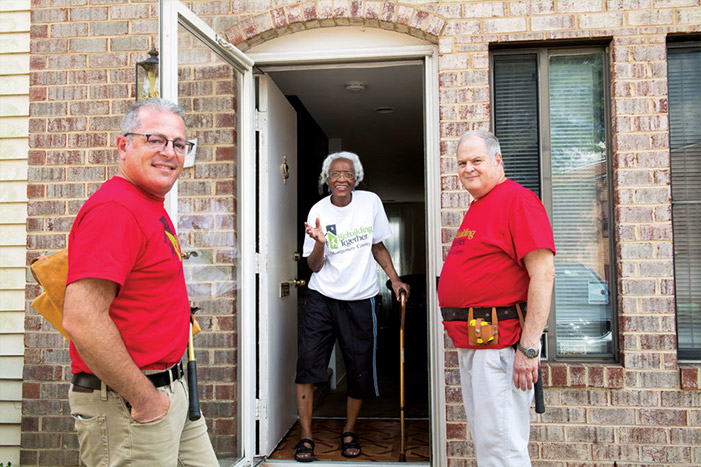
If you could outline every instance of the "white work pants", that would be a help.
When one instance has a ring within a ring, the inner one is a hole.
[[[463,399],[470,432],[475,448],[478,467],[531,467],[528,449],[530,426],[530,409],[534,390],[523,391],[515,387],[512,380],[515,351],[511,346],[503,349],[458,349],[459,364]]]

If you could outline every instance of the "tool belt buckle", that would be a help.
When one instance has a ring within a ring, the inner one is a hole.
[[[468,320],[467,324],[468,330],[468,341],[470,345],[497,345],[499,336],[498,333],[498,321],[496,308],[492,306],[492,321],[490,322],[481,318],[474,319],[473,307],[470,307],[468,313]]]

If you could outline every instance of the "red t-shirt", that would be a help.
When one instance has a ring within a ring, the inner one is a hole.
[[[185,283],[179,245],[174,227],[163,205],[164,199],[149,195],[124,178],[114,177],[103,184],[101,188],[86,201],[75,219],[69,238],[67,284],[86,278],[106,279],[119,284],[118,293],[111,305],[109,313],[118,329],[130,355],[141,370],[165,369],[180,360],[186,349],[189,330],[189,304]],[[71,342],[72,373],[85,372],[92,373]]]
[[[522,260],[527,253],[539,249],[548,249],[555,253],[554,239],[551,226],[542,203],[534,193],[511,180],[507,179],[495,187],[484,197],[472,202],[453,242],[440,275],[438,294],[440,306],[457,308],[507,306],[526,301],[530,279]],[[443,321],[444,325],[455,346],[461,348],[502,348],[515,344],[520,337],[520,327],[517,319],[499,321],[499,345],[470,346],[468,342],[466,321]]]

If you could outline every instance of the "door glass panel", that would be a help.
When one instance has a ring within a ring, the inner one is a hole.
[[[613,348],[611,323],[612,307],[609,292],[609,240],[607,152],[604,91],[605,87],[603,53],[550,56],[549,63],[549,83],[553,221],[553,227],[557,253],[556,258],[555,301],[557,309],[557,355],[580,355],[593,356],[610,354]]]
[[[178,25],[178,101],[185,112],[189,140],[196,140],[195,166],[184,169],[178,185],[178,228],[182,251],[191,255],[184,263],[186,278],[191,306],[199,307],[196,316],[203,332],[194,338],[198,371],[200,401],[203,414],[209,421],[209,433],[218,458],[234,460],[242,456],[241,408],[240,321],[241,312],[240,289],[240,194],[239,169],[241,156],[239,148],[239,93],[242,88],[242,76],[236,69],[183,27]]]

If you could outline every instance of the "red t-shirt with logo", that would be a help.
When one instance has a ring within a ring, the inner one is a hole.
[[[103,184],[101,188],[86,201],[75,219],[69,238],[67,284],[87,278],[107,279],[119,285],[118,293],[111,305],[109,313],[118,329],[130,355],[138,367],[144,370],[164,369],[179,361],[186,350],[189,330],[189,306],[179,246],[175,229],[164,207],[164,199],[152,196],[123,178],[114,177]],[[72,373],[85,372],[92,373],[71,342]]]
[[[440,276],[438,294],[440,306],[461,308],[476,307],[508,306],[521,302],[526,302],[530,280],[522,259],[526,254],[537,249],[548,249],[555,253],[553,233],[543,204],[534,193],[511,180],[507,179],[495,187],[485,196],[472,202],[451,246]],[[520,337],[520,327],[517,319],[499,321],[499,344],[472,346],[468,344],[466,321],[443,321],[444,325],[455,346],[461,348],[502,348],[515,344]]]

